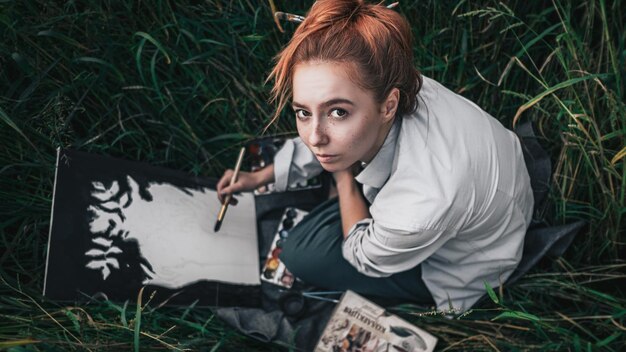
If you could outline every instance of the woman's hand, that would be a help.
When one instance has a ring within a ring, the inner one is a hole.
[[[227,194],[232,194],[234,193],[252,191],[260,186],[274,181],[274,170],[273,165],[270,165],[256,172],[246,172],[240,171],[236,182],[231,185],[231,180],[234,170],[230,169],[226,170],[220,179],[217,184],[217,195],[220,203],[223,203]],[[230,205],[235,205],[239,202],[233,197],[231,196]]]
[[[358,167],[358,163],[356,163],[347,169],[334,172],[333,175],[337,188],[346,186],[351,185],[354,181],[354,177],[358,172],[359,168]]]
[[[339,171],[332,173],[336,184],[339,201],[340,210],[344,239],[348,236],[350,230],[354,224],[361,220],[371,216],[369,212],[365,201],[354,177],[355,174],[358,169],[354,166],[344,170]]]
[[[337,188],[343,188],[346,186],[351,184],[354,180],[354,176],[350,168],[345,170],[337,171],[333,173],[333,177]]]

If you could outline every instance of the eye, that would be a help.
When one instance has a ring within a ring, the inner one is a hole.
[[[339,120],[341,120],[347,117],[348,113],[346,110],[340,108],[336,108],[336,109],[331,110],[330,115],[332,118]]]
[[[295,112],[296,118],[303,121],[307,119],[310,115],[311,114],[307,111],[302,109],[296,109]]]

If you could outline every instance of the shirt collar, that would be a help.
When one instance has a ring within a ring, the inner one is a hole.
[[[390,176],[396,148],[398,134],[399,134],[402,117],[397,117],[387,135],[383,144],[372,160],[367,164],[362,163],[364,169],[355,177],[356,181],[364,185],[380,189]]]

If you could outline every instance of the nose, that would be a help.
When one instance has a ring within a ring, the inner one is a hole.
[[[308,136],[309,145],[315,147],[324,145],[328,143],[328,136],[326,132],[326,126],[321,123],[317,122],[311,125],[311,129]]]

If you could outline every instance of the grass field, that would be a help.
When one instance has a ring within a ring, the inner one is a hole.
[[[281,350],[278,345],[263,345],[238,334],[204,309],[156,307],[144,301],[118,305],[96,299],[83,306],[62,306],[41,298],[57,146],[153,163],[201,175],[218,176],[232,162],[239,146],[255,136],[268,123],[273,108],[267,102],[270,85],[263,85],[273,57],[294,31],[294,23],[283,23],[284,34],[276,28],[268,0],[144,1],[24,1],[0,1],[0,347],[13,351],[204,350],[208,351]],[[403,316],[439,337],[439,350],[520,350],[623,351],[626,347],[626,170],[624,166],[626,123],[626,2],[601,0],[505,1],[424,1],[402,1],[397,9],[408,18],[414,28],[416,63],[423,73],[471,99],[510,128],[518,117],[533,119],[542,143],[552,157],[554,173],[549,204],[536,216],[550,226],[581,219],[588,222],[563,257],[544,261],[521,280],[457,320],[421,314],[404,307]],[[274,0],[278,10],[303,14],[313,1]],[[293,118],[286,112],[270,133],[290,134],[295,131]]]

